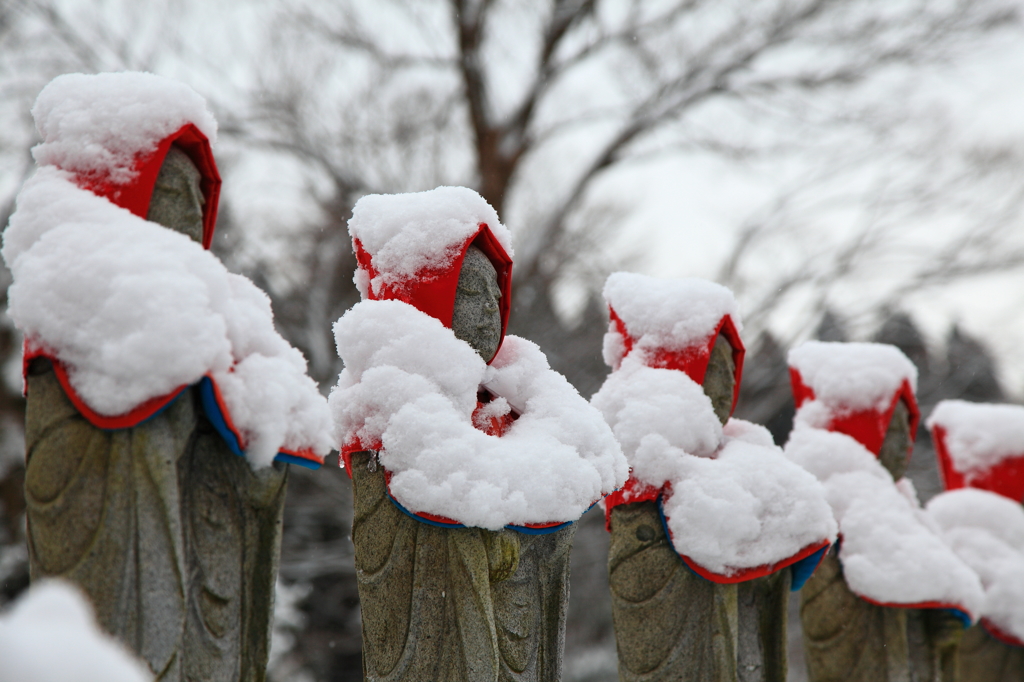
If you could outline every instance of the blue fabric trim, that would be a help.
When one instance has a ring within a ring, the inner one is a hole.
[[[237,456],[244,457],[245,453],[241,448],[237,437],[229,427],[217,402],[212,379],[208,376],[204,376],[198,383],[202,407],[207,418],[232,452]],[[321,467],[320,463],[301,458],[287,453],[279,452],[274,459],[285,463],[294,464],[315,470]]]
[[[458,523],[454,524],[449,524],[428,519],[417,515],[408,510],[402,505],[388,492],[388,497],[391,501],[400,511],[419,522],[429,525],[441,528],[453,529],[466,527],[462,524]]]
[[[283,452],[279,452],[275,457],[275,461],[298,465],[313,470],[317,470],[321,468],[322,464],[318,462]]]
[[[217,402],[215,395],[212,379],[205,375],[199,382],[199,387],[202,406],[209,421],[234,454],[245,457],[241,448],[238,439],[228,426]]]
[[[790,591],[799,591],[813,574],[820,562],[826,552],[831,548],[829,544],[814,553],[790,565],[792,570]]]
[[[964,628],[965,629],[971,627],[972,621],[968,614],[958,609],[942,609],[948,612],[959,620]]]
[[[676,553],[680,561],[689,572],[700,579],[707,582],[714,582],[701,575],[688,565],[676,551],[672,542],[672,537],[667,524],[667,518],[664,513],[662,503],[663,494],[659,494],[656,502],[660,520],[667,540],[674,553]]]
[[[543,535],[552,533],[563,529],[575,522],[573,521],[568,521],[555,526],[540,528],[532,528],[525,526],[507,525],[506,528],[528,535]]]

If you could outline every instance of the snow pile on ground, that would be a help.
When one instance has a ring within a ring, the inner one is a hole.
[[[632,477],[657,489],[667,484],[671,492],[663,501],[663,509],[676,551],[720,576],[785,561],[812,544],[835,539],[836,525],[819,483],[810,474],[787,460],[764,428],[733,418],[723,430],[703,389],[681,371],[645,367],[638,356],[630,354],[591,400],[612,428],[632,468]]]
[[[0,682],[141,682],[153,680],[153,676],[145,665],[140,662],[122,645],[99,628],[94,619],[91,607],[81,593],[68,583],[50,580],[34,584],[6,613],[0,614]]]
[[[928,502],[927,511],[943,531],[945,538],[960,558],[968,564],[979,576],[985,593],[981,615],[1000,630],[1024,642],[1024,509],[1017,503],[994,493],[975,489],[966,488],[942,493]]]
[[[155,151],[160,142],[188,123],[193,123],[214,144],[218,127],[203,98],[186,85],[175,80],[147,73],[107,73],[94,75],[68,74],[58,76],[41,91],[32,110],[37,127],[45,141],[32,150],[39,165],[50,165],[79,174],[82,178],[103,177],[118,185],[129,183],[135,175],[135,158]]]
[[[368,195],[358,199],[348,226],[350,234],[371,257],[371,267],[379,274],[368,283],[375,296],[385,286],[395,287],[423,273],[443,271],[450,268],[468,239],[479,231],[481,223],[485,223],[511,258],[513,254],[510,232],[500,222],[494,209],[477,193],[464,187],[439,187],[430,191],[393,195]]]
[[[400,301],[363,301],[352,308],[334,326],[337,348],[346,365],[330,398],[339,444],[370,449],[382,448],[379,461],[391,474],[391,493],[405,508],[450,518],[469,526],[496,529],[509,525],[577,520],[593,503],[622,484],[627,476],[626,462],[607,424],[563,377],[550,369],[544,356],[534,343],[509,335],[490,366],[439,321]],[[474,427],[472,419],[481,385],[495,395],[491,417],[515,411],[520,415],[502,437],[490,436]]]
[[[306,375],[306,360],[275,331],[269,299],[246,278],[229,273],[216,257],[185,236],[146,221],[75,185],[70,173],[45,165],[23,187],[4,237],[3,256],[15,279],[9,290],[9,314],[29,341],[66,364],[72,387],[93,410],[105,416],[123,415],[147,400],[165,395],[182,385],[191,385],[208,373],[221,390],[235,426],[241,433],[252,466],[268,466],[279,449],[310,450],[323,457],[331,450],[330,415],[315,383]]]
[[[660,279],[633,273],[619,272],[611,275],[606,282],[603,293],[606,300],[641,350],[656,350],[677,351],[697,346],[710,339],[725,315],[732,317],[737,332],[742,330],[736,302],[730,290],[711,281],[695,278],[673,279]],[[613,321],[604,342],[604,359],[610,367],[617,368],[626,351],[625,342]]]
[[[944,400],[937,405],[926,422],[930,430],[940,426],[945,432],[945,444],[956,471],[964,473],[989,469],[1007,458],[1024,456],[1024,406],[1004,404],[980,404],[957,400]]]
[[[795,427],[785,448],[785,455],[818,478],[824,486],[841,535],[840,555],[846,581],[853,592],[872,601],[889,605],[931,604],[952,606],[975,616],[980,612],[983,598],[978,577],[947,545],[921,509],[912,486],[906,479],[895,483],[873,454],[854,439],[844,434],[816,428],[806,421],[805,409],[816,407],[813,402],[797,412]],[[863,389],[864,383],[854,383],[854,390]],[[880,399],[876,396],[872,401],[873,406]]]
[[[844,411],[887,410],[904,381],[909,382],[912,390],[916,391],[917,370],[907,357],[895,347],[887,344],[808,341],[789,351],[788,364],[799,372],[802,382],[813,391],[814,398],[837,416]]]

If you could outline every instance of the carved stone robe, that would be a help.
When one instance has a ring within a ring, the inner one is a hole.
[[[63,390],[47,360],[35,360],[27,378],[26,445],[27,452],[26,497],[31,579],[56,575],[76,583],[91,598],[101,626],[124,642],[149,664],[159,680],[264,680],[280,544],[286,470],[275,466],[254,473],[245,460],[231,453],[203,416],[193,390],[184,391],[167,409],[135,427],[111,431],[97,428],[80,415]]]
[[[617,505],[611,511],[611,541],[608,566],[619,663],[619,677],[624,682],[687,681],[730,682],[737,679],[736,661],[737,637],[737,586],[713,583],[690,571],[676,553],[663,529],[656,501]]]

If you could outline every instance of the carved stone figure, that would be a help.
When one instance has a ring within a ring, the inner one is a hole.
[[[962,620],[952,610],[969,610],[947,597],[948,608],[914,608],[918,604],[943,602],[939,597],[909,598],[907,605],[873,603],[852,589],[844,573],[844,542],[829,552],[801,592],[800,610],[806,660],[810,679],[815,682],[850,681],[956,680],[956,647],[963,630]],[[906,473],[918,419],[911,381],[917,377],[911,364],[894,348],[877,345],[828,344],[812,342],[803,356],[796,350],[790,356],[798,405],[811,416],[798,412],[796,427],[786,452],[815,464],[823,471],[832,471],[829,457],[842,453],[850,463],[854,452],[858,458],[873,454],[895,484]],[[867,504],[882,504],[885,495],[892,495],[905,518],[879,518],[871,524],[897,523],[901,533],[916,532],[932,543],[930,559],[948,561],[964,572],[966,601],[970,602],[978,581],[933,532],[921,525],[917,531],[907,530],[921,512],[906,505],[905,495],[881,482],[873,489],[862,488],[845,502],[846,508]],[[813,382],[816,377],[821,387],[836,385],[838,374],[833,374],[828,358],[846,358],[836,363],[834,371],[865,371],[869,367],[885,367],[893,376],[878,385],[876,398],[857,396],[851,382],[846,395],[834,392],[807,409],[803,403],[816,400]],[[880,540],[866,541],[848,534],[845,543],[860,542],[857,552],[876,545]],[[825,441],[820,428],[846,435]],[[937,564],[912,570],[947,571],[947,566]],[[861,555],[859,566],[874,565],[873,555]],[[842,464],[837,472],[857,471],[849,464]],[[905,536],[895,535],[889,542],[900,543]],[[839,518],[841,535],[845,520]],[[891,554],[892,548],[876,551]],[[905,370],[905,378],[895,375]],[[809,375],[811,384],[802,383]],[[861,576],[862,584],[872,585]]]
[[[1020,543],[1009,539],[1017,537],[1024,526],[1024,445],[1017,427],[1024,418],[1024,407],[1007,404],[988,404],[947,399],[937,405],[928,420],[945,491],[928,502],[928,511],[952,540],[953,547],[979,574],[988,599],[980,622],[964,632],[956,653],[960,679],[964,682],[1006,682],[1024,679],[1024,630],[1020,625],[1024,604],[1017,589],[1006,587],[1020,585],[1020,569],[1008,568],[1024,564]],[[981,542],[988,546],[988,553],[975,551]]]
[[[737,588],[736,584],[718,584],[700,577],[683,564],[667,536],[655,500],[615,506],[610,513],[611,543],[609,551],[609,578],[619,660],[619,675],[623,682],[685,679],[715,681],[737,680],[738,617]],[[720,337],[715,342],[702,386],[711,401],[718,419],[724,424],[732,412],[736,368],[727,339]]]
[[[365,299],[336,324],[338,348],[347,365],[331,398],[342,439],[342,457],[353,481],[354,501],[353,538],[363,626],[363,667],[366,680],[557,681],[560,677],[569,582],[569,559],[575,521],[527,524],[506,520],[501,530],[489,530],[452,512],[437,512],[402,499],[392,486],[402,472],[390,471],[388,461],[409,462],[432,443],[406,451],[389,449],[386,429],[403,415],[401,402],[379,408],[377,377],[390,377],[386,395],[416,395],[421,386],[442,384],[474,364],[434,321],[439,321],[488,364],[503,356],[498,352],[525,342],[505,336],[509,307],[511,258],[507,254],[506,230],[480,196],[464,188],[442,188],[419,194],[363,197],[349,225],[360,268],[357,278]],[[439,435],[458,449],[472,449],[479,461],[490,461],[490,448],[509,442],[531,404],[501,389],[485,387],[485,376],[496,376],[495,365],[479,364],[479,378],[466,397],[477,402],[472,417],[431,415],[430,422],[444,421],[449,430]],[[486,496],[499,497],[518,481],[487,479]],[[382,365],[364,364],[362,345],[379,349]],[[476,479],[464,468],[449,472],[440,484]],[[438,249],[431,253],[418,235],[430,230]],[[402,341],[428,329],[431,337],[415,344]],[[420,481],[431,481],[434,469],[416,469]],[[360,315],[376,315],[372,326],[358,327]],[[593,409],[565,384],[582,410]],[[466,232],[449,235],[445,230],[462,223]],[[406,431],[396,425],[393,437],[405,440]],[[516,384],[523,387],[530,377],[517,374]],[[487,500],[474,496],[473,507],[486,506]],[[591,416],[603,431],[606,426],[595,411]],[[622,457],[609,430],[607,442]],[[395,298],[414,307],[393,307]],[[449,399],[434,394],[435,405]],[[403,270],[404,263],[416,263],[416,268]],[[382,337],[367,342],[367,333]],[[573,428],[588,428],[574,421]]]
[[[835,680],[876,680],[895,681],[910,680],[910,651],[907,636],[907,609],[878,606],[859,598],[847,587],[836,551],[831,551],[801,591],[801,615],[807,664],[811,680],[823,682]],[[895,479],[905,473],[908,448],[911,443],[909,431],[909,412],[901,400],[896,407],[881,448],[880,461]]]
[[[69,381],[73,368],[51,353],[44,339],[29,346],[26,380],[26,497],[29,554],[32,580],[55,575],[77,583],[92,601],[100,625],[134,650],[160,680],[265,680],[281,535],[287,466],[280,463],[254,470],[241,454],[237,433],[233,449],[222,434],[231,417],[221,406],[213,415],[201,388],[208,379],[144,403],[124,415],[109,416],[95,412]],[[81,174],[78,183],[114,203],[208,247],[212,238],[220,181],[206,136],[195,123],[174,124],[174,132],[131,154],[117,147],[111,155],[135,166],[130,174],[122,166]],[[98,76],[63,76],[49,88],[67,88],[71,94],[53,98],[60,103],[88,91],[104,102],[105,95],[133,100],[122,111],[142,110],[169,87],[193,109],[205,110],[200,97],[183,86],[146,74],[105,74]],[[143,130],[133,140],[146,145],[147,121],[103,121],[80,102],[75,111],[101,129],[108,123],[115,133],[95,132],[96,137],[115,146],[124,127]],[[96,199],[77,187],[74,200],[93,206]],[[122,211],[109,207],[115,219]]]
[[[810,572],[835,535],[835,524],[820,485],[806,472],[786,459],[764,428],[731,417],[738,393],[744,352],[734,298],[726,288],[704,280],[663,280],[619,272],[609,278],[604,291],[612,319],[604,342],[605,360],[614,370],[592,400],[617,434],[633,470],[624,488],[605,499],[606,519],[611,536],[608,567],[621,680],[786,680],[785,648],[786,608],[794,564]]]
[[[363,667],[367,680],[498,680],[500,669],[528,662],[535,650],[520,652],[514,645],[536,639],[536,599],[523,600],[520,613],[500,612],[501,627],[496,627],[496,612],[501,610],[493,593],[494,587],[515,575],[528,594],[536,578],[519,569],[521,546],[519,535],[512,530],[492,531],[476,528],[444,528],[428,525],[400,511],[387,497],[384,469],[376,465],[376,452],[353,453],[350,464],[354,494],[353,540],[363,623]],[[460,269],[453,307],[452,331],[487,361],[494,356],[502,336],[501,295],[496,268],[479,248],[469,245]],[[536,558],[529,566],[536,572]]]

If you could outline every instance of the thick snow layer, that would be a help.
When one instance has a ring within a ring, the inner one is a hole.
[[[495,359],[488,367],[469,345],[435,319],[400,301],[365,301],[355,306],[334,325],[337,348],[346,365],[330,398],[339,444],[383,445],[379,462],[392,473],[391,492],[409,510],[445,516],[470,526],[497,529],[510,524],[559,522],[578,519],[591,504],[624,483],[628,473],[625,458],[601,415],[588,404],[563,377],[550,369],[542,352],[531,342],[508,335]],[[502,437],[489,436],[473,426],[472,417],[481,385],[496,397],[496,411],[517,410],[519,417]]]
[[[663,505],[676,550],[711,571],[726,576],[743,569],[777,563],[789,558],[811,544],[835,538],[836,525],[820,484],[807,472],[786,459],[765,428],[733,418],[723,430],[703,389],[680,371],[644,367],[638,358],[631,355],[624,360],[621,368],[610,375],[591,403],[603,413],[623,448],[635,479],[658,488],[668,484],[672,492]]]
[[[332,446],[329,411],[314,382],[306,374],[305,359],[275,331],[269,299],[246,278],[229,273],[216,257],[183,235],[144,220],[76,186],[66,172],[44,166],[23,187],[4,239],[3,255],[13,274],[8,313],[29,340],[65,362],[73,388],[94,411],[109,416],[124,414],[149,399],[159,397],[210,374],[220,388],[235,425],[245,441],[249,462],[255,466],[268,465],[279,449],[310,449],[324,456]]]
[[[928,502],[927,511],[937,523],[957,555],[979,574],[985,593],[984,604],[981,614],[1001,630],[1024,641],[1024,509],[1017,503],[994,493],[975,489],[966,488],[942,493]]]
[[[680,452],[708,458],[715,453],[723,439],[722,427],[714,412],[710,401],[701,388],[681,371],[645,367],[638,358],[630,357],[625,360],[619,370],[611,374],[590,401],[602,414],[611,427],[629,462],[632,477],[656,488],[673,479],[677,471]]]
[[[139,661],[120,643],[100,629],[94,619],[91,607],[78,589],[64,581],[48,580],[36,583],[4,613],[0,613],[0,682],[141,682],[153,680],[153,676],[145,665]]]
[[[631,337],[637,341],[640,348],[649,349],[681,350],[707,341],[716,330],[723,317],[729,314],[738,332],[742,327],[736,302],[731,291],[725,287],[707,280],[693,278],[675,279],[661,279],[633,273],[617,272],[608,277],[604,289],[604,298],[622,321]],[[624,346],[613,324],[605,341],[605,359],[609,366],[616,367],[624,352]]]
[[[359,241],[370,256],[378,277],[369,283],[375,292],[383,283],[395,287],[425,271],[444,270],[450,268],[465,242],[478,231],[481,223],[485,223],[511,258],[513,254],[510,234],[492,207],[475,191],[462,187],[439,187],[430,191],[390,195],[367,195],[357,201],[348,224],[350,235]]]
[[[815,398],[834,412],[887,409],[905,379],[909,384],[916,392],[917,370],[907,357],[895,346],[871,343],[841,343],[808,341],[789,351],[788,364],[798,371],[804,384],[814,391]]]
[[[1024,406],[1001,404],[980,404],[957,400],[944,400],[937,405],[926,422],[930,429],[940,426],[946,431],[945,443],[956,470],[965,473],[977,470],[986,470],[1007,458],[1024,456]]]
[[[877,602],[890,605],[932,603],[955,606],[974,616],[979,614],[982,603],[981,585],[976,574],[952,551],[920,508],[912,486],[896,483],[872,454],[854,439],[844,434],[811,427],[798,415],[796,425],[785,448],[786,456],[813,474],[823,483],[842,538],[839,555],[847,583],[856,594]]]
[[[155,150],[161,141],[189,122],[197,126],[213,144],[216,138],[217,125],[203,98],[186,85],[175,80],[148,73],[65,74],[54,79],[39,94],[32,112],[43,141],[32,150],[39,165],[51,165],[86,176],[96,175],[107,178],[115,184],[125,184],[134,178],[134,162],[137,155],[145,155]]]

